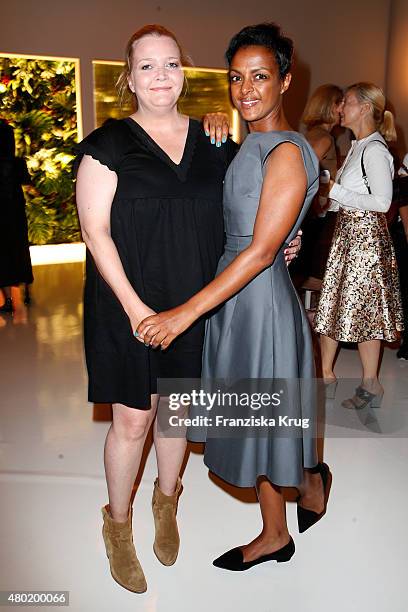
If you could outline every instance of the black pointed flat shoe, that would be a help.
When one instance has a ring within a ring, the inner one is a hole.
[[[316,523],[325,515],[332,482],[332,475],[328,466],[326,463],[320,463],[311,471],[315,473],[319,472],[322,479],[324,492],[324,508],[322,512],[318,513],[314,511],[304,508],[297,503],[297,513],[299,532],[302,533],[304,532]],[[298,496],[297,501],[302,497]]]
[[[248,562],[243,561],[243,551],[238,547],[228,551],[213,561],[214,566],[232,571],[244,571],[258,564],[274,560],[280,563],[289,561],[295,552],[295,545],[293,540],[291,537],[290,540],[285,546],[270,554],[264,555],[258,558]]]

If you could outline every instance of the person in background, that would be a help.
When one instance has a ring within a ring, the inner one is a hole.
[[[1,229],[0,252],[0,287],[5,298],[4,303],[0,308],[0,312],[7,313],[12,313],[22,306],[20,301],[13,304],[12,293],[19,292],[19,284],[25,284],[25,301],[29,303],[28,285],[33,282],[33,277],[29,247],[27,219],[25,209],[25,200],[22,185],[28,185],[31,181],[25,160],[15,156],[15,148],[14,129],[5,121],[0,119],[0,225]]]
[[[315,332],[320,333],[323,378],[326,384],[333,384],[336,380],[333,367],[339,341],[357,343],[362,367],[362,379],[353,398],[342,403],[345,408],[361,408],[368,405],[377,406],[384,392],[378,378],[381,341],[394,342],[403,328],[403,321],[397,269],[394,250],[387,226],[386,214],[392,202],[394,162],[386,143],[396,139],[393,115],[385,107],[385,96],[380,88],[371,83],[361,82],[350,86],[346,91],[341,111],[341,125],[352,130],[355,139],[343,164],[336,176],[336,181],[329,184],[328,197],[337,204],[339,212],[314,323]]]
[[[404,329],[400,346],[396,355],[398,359],[404,360],[408,360],[408,201],[405,199],[398,203],[398,207],[396,217],[394,221],[390,226],[390,231],[394,244],[396,256],[398,264],[399,275],[402,303],[402,307],[404,315]],[[402,163],[398,171],[399,177],[405,177],[408,182],[408,154],[406,154]]]
[[[304,135],[313,148],[320,161],[321,168],[329,171],[330,177],[334,180],[337,170],[337,155],[335,141],[331,133],[334,127],[340,124],[340,112],[343,99],[343,90],[336,85],[330,84],[324,84],[316,89],[311,96],[305,108],[302,118],[302,122],[306,127],[306,131]]]
[[[324,84],[314,91],[307,104],[303,114],[302,121],[306,128],[304,135],[313,148],[320,162],[320,171],[326,171],[328,178],[334,180],[338,169],[335,141],[331,133],[334,127],[340,124],[340,109],[343,98],[343,90],[337,86],[332,84]],[[303,245],[294,269],[300,270],[306,279],[317,281],[316,287],[320,287],[324,274],[336,221],[337,213],[329,210],[329,203],[326,198],[316,195],[306,220],[302,228],[304,232]]]

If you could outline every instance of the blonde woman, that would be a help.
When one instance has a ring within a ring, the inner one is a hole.
[[[338,86],[331,84],[326,84],[319,87],[314,91],[307,104],[303,114],[302,121],[306,129],[304,135],[313,148],[320,161],[320,171],[324,170],[329,173],[329,178],[334,180],[338,169],[335,140],[331,133],[333,129],[340,121],[340,108],[343,97],[343,91]],[[327,198],[316,195],[303,226],[304,234],[303,247],[294,268],[300,282],[306,278],[313,283],[315,287],[320,287],[325,270],[337,216],[336,212],[327,210],[329,202]]]
[[[137,110],[130,116],[101,127],[90,134],[79,145],[77,184],[77,203],[83,237],[88,249],[84,298],[84,334],[90,401],[113,403],[113,421],[106,438],[104,454],[109,503],[102,508],[104,540],[113,578],[130,591],[141,593],[147,589],[147,582],[133,544],[131,498],[147,433],[152,425],[158,473],[153,489],[152,505],[155,524],[154,552],[161,563],[167,566],[175,563],[179,549],[179,536],[176,518],[178,500],[182,487],[179,475],[186,448],[186,439],[158,436],[156,417],[160,400],[157,390],[157,378],[200,378],[205,317],[198,321],[166,352],[155,351],[134,332],[142,320],[155,312],[177,306],[213,279],[223,248],[222,188],[226,170],[236,151],[236,145],[229,139],[222,147],[212,146],[200,123],[178,112],[177,103],[184,86],[183,66],[188,63],[174,34],[160,25],[148,25],[137,31],[127,43],[125,67],[120,85],[132,96]]]
[[[347,89],[341,111],[341,125],[352,130],[355,137],[350,150],[336,177],[336,182],[330,181],[329,196],[339,212],[317,311],[314,323],[315,331],[321,333],[322,372],[326,383],[335,382],[336,378],[332,368],[339,341],[358,343],[359,354],[362,366],[362,380],[353,398],[342,403],[346,408],[361,408],[368,405],[378,405],[383,392],[378,376],[381,341],[394,342],[403,326],[403,322],[395,254],[387,226],[385,214],[390,207],[392,196],[393,160],[386,143],[396,139],[393,115],[385,107],[385,98],[381,89],[373,84],[362,82],[352,85]]]
[[[331,132],[335,126],[339,124],[340,120],[340,113],[343,97],[343,90],[336,85],[330,84],[324,84],[316,89],[310,98],[303,113],[302,121],[306,128],[305,137],[313,148],[320,161],[321,168],[329,171],[332,179],[334,180],[337,172],[337,156],[335,142]]]
[[[291,417],[302,415],[311,424],[315,422],[316,403],[313,388],[314,368],[310,330],[306,315],[290,279],[283,257],[284,245],[296,232],[318,188],[318,161],[311,147],[301,135],[292,130],[284,114],[283,98],[290,85],[293,42],[283,35],[279,26],[270,22],[245,27],[231,39],[226,55],[229,67],[231,101],[248,124],[249,133],[226,175],[224,186],[224,201],[226,242],[215,280],[178,307],[147,318],[139,325],[138,332],[154,346],[169,347],[196,321],[209,312],[213,313],[206,328],[203,358],[203,380],[216,381],[281,379],[306,382],[307,390],[296,383],[283,412]],[[236,437],[226,428],[222,437],[214,436],[210,428],[191,428],[188,434],[189,440],[206,443],[204,461],[209,469],[228,483],[237,487],[255,487],[258,496],[263,524],[260,533],[249,543],[235,547],[212,562],[215,566],[230,571],[245,571],[258,564],[271,561],[288,562],[296,550],[287,525],[283,487],[298,487],[299,493],[297,510],[299,531],[304,533],[325,515],[332,479],[329,465],[318,462],[316,440],[311,430],[304,430],[293,437],[282,436],[271,426],[261,436],[245,432]],[[235,403],[230,414],[239,414],[240,407]]]

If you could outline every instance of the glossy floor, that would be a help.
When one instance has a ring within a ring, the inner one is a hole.
[[[408,609],[408,597],[406,585],[408,526],[406,518],[408,446],[406,436],[331,437],[325,440],[325,459],[333,470],[333,485],[327,515],[320,523],[301,536],[297,533],[295,503],[287,504],[288,522],[298,550],[289,564],[268,563],[239,575],[214,568],[210,561],[230,547],[250,541],[261,526],[257,504],[237,499],[222,489],[219,482],[209,477],[199,452],[191,452],[183,479],[184,489],[178,511],[182,545],[177,563],[171,567],[161,566],[152,552],[153,522],[149,505],[156,471],[154,453],[149,454],[134,506],[134,540],[148,580],[148,591],[139,596],[122,589],[110,577],[102,539],[100,507],[107,502],[102,455],[104,439],[110,423],[92,421],[92,406],[86,402],[86,384],[81,333],[82,264],[37,266],[32,305],[25,320],[24,312],[14,319],[0,315],[0,451],[1,455],[0,590],[69,590],[72,612],[132,611],[155,612],[220,612],[225,610],[263,612],[300,610],[304,612],[382,611],[402,612]],[[387,393],[407,380],[408,362],[397,361],[393,349],[384,351],[382,378]],[[337,364],[338,376],[358,376],[357,352],[342,349]]]

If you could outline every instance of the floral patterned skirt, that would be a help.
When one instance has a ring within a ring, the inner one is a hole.
[[[331,248],[323,281],[319,302],[314,321],[315,331],[338,341],[351,342],[361,342],[377,339],[393,342],[399,337],[398,332],[403,329],[403,317],[396,259],[394,249],[387,226],[385,215],[378,212],[340,209],[337,220]]]

